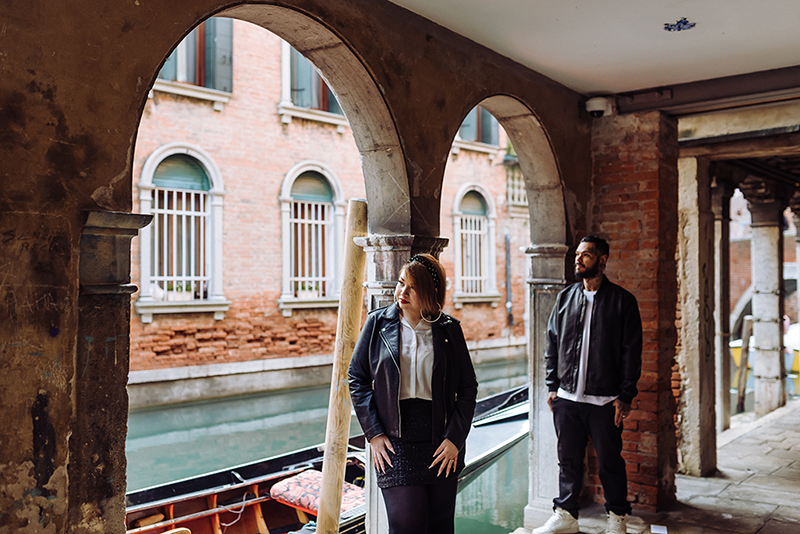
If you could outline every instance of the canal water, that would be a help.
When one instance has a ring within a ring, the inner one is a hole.
[[[130,412],[126,448],[128,463],[128,492],[266,458],[324,442],[329,398],[329,386],[292,390]],[[478,534],[507,533],[522,525],[528,485],[527,440],[523,440],[458,494],[456,529],[458,534]],[[480,385],[479,396],[485,396],[526,383],[526,361],[477,366],[476,371]],[[356,418],[351,417],[351,435],[361,433]]]

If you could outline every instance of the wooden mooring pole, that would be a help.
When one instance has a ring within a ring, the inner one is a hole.
[[[335,346],[322,475],[322,484],[316,532],[324,534],[338,534],[350,421],[350,402],[348,382],[348,368],[360,327],[365,266],[365,251],[354,243],[353,238],[367,235],[367,202],[361,199],[351,199],[349,203],[345,241],[344,261]]]
[[[742,333],[742,343],[739,362],[737,393],[737,401],[736,414],[745,412],[745,404],[746,386],[748,373],[749,357],[749,346],[752,329],[752,316],[748,315],[743,318]]]

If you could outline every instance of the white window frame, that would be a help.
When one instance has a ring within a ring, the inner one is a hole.
[[[348,121],[344,115],[332,113],[325,111],[297,106],[293,103],[291,93],[291,47],[286,41],[281,40],[281,99],[278,105],[278,113],[283,124],[290,124],[293,118],[303,119],[322,123],[335,125],[337,133],[344,134],[349,125]]]
[[[497,307],[501,297],[497,288],[496,273],[496,222],[497,216],[495,207],[489,192],[482,185],[475,183],[469,183],[461,186],[454,199],[453,210],[454,250],[455,258],[453,303],[458,310],[466,303],[490,303],[492,307]],[[483,293],[465,293],[462,288],[463,271],[462,258],[462,242],[461,233],[462,219],[468,215],[461,212],[461,204],[465,195],[473,191],[481,195],[486,205],[486,221],[485,246],[486,254],[481,258],[482,266],[486,275],[486,282]]]
[[[328,166],[320,162],[306,161],[298,164],[288,171],[284,178],[280,194],[282,253],[281,272],[281,294],[278,303],[284,317],[291,317],[294,309],[322,308],[337,307],[339,302],[341,286],[341,262],[344,240],[345,212],[346,204],[340,180]],[[310,171],[318,173],[327,181],[332,193],[333,212],[332,245],[331,254],[327,256],[327,270],[332,273],[333,294],[323,297],[299,297],[294,295],[291,282],[292,275],[291,242],[291,211],[293,199],[291,193],[295,180],[303,174]]]
[[[182,154],[192,157],[202,166],[208,177],[210,188],[208,192],[209,217],[206,243],[207,255],[210,260],[208,298],[200,300],[171,302],[154,299],[154,288],[151,282],[151,261],[152,225],[143,228],[140,233],[140,292],[134,308],[143,323],[151,323],[154,314],[212,312],[216,320],[222,320],[231,303],[224,296],[222,280],[223,267],[222,258],[222,232],[223,202],[225,193],[221,171],[210,155],[197,146],[184,143],[170,143],[159,148],[150,155],[143,166],[139,187],[140,212],[149,214],[152,210],[154,185],[153,178],[158,165],[171,155]]]

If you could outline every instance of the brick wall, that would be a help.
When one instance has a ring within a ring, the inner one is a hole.
[[[147,103],[141,121],[133,163],[134,187],[139,183],[144,162],[153,151],[166,143],[185,142],[199,146],[209,154],[220,168],[225,188],[223,215],[223,284],[225,296],[232,304],[224,319],[216,322],[210,314],[155,314],[151,324],[143,324],[134,309],[131,318],[131,371],[332,353],[336,326],[336,308],[294,310],[292,317],[284,318],[277,304],[281,283],[280,188],[287,171],[302,161],[319,161],[334,171],[341,183],[345,198],[366,197],[360,157],[349,127],[341,134],[334,125],[294,118],[290,124],[283,124],[277,112],[281,94],[281,39],[257,26],[238,20],[234,22],[234,89],[223,111],[215,111],[210,102],[156,91]],[[463,149],[449,158],[442,195],[440,235],[453,237],[452,211],[454,195],[464,183],[479,183],[490,192],[497,216],[495,263],[498,289],[503,297],[497,308],[486,304],[468,304],[456,311],[449,296],[445,310],[463,320],[468,341],[524,335],[523,317],[527,287],[526,257],[519,250],[530,242],[527,218],[511,218],[505,202],[505,174],[501,154],[493,158],[483,153]],[[511,236],[513,305],[516,320],[514,328],[508,328],[505,309],[505,263],[503,234],[507,227]],[[139,278],[139,239],[133,239],[132,277],[135,284]],[[451,279],[455,260],[452,242],[441,255]],[[138,210],[138,189],[134,188],[134,212]],[[501,146],[505,146],[506,136],[501,130]]]
[[[594,120],[592,133],[593,177],[593,194],[590,206],[589,226],[591,231],[607,239],[611,246],[607,275],[637,296],[643,324],[644,341],[642,375],[638,385],[640,392],[634,401],[632,415],[624,422],[623,445],[628,472],[629,498],[635,508],[653,511],[658,507],[674,499],[674,474],[676,470],[674,417],[676,404],[672,388],[672,380],[677,335],[675,326],[678,295],[676,275],[677,217],[677,127],[675,120],[655,112]],[[596,500],[603,501],[592,450],[590,454],[590,479]]]

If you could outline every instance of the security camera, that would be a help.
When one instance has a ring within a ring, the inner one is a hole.
[[[614,110],[613,101],[613,97],[593,97],[586,101],[586,109],[592,117],[597,118],[612,115]]]

